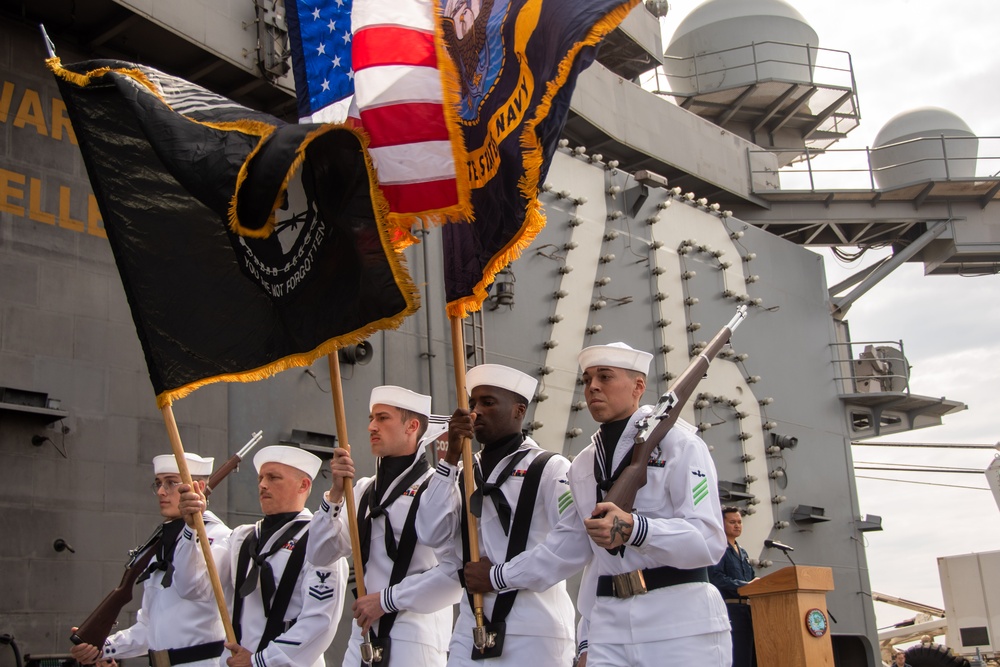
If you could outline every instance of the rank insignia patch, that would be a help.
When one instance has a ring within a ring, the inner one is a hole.
[[[325,583],[332,573],[329,571],[317,571],[316,574],[320,582],[318,585],[310,586],[309,591],[310,596],[320,601],[324,601],[333,597],[335,592],[334,588]]]
[[[571,491],[566,490],[563,494],[559,496],[558,501],[558,509],[560,515],[568,508],[573,504],[574,500]]]
[[[707,476],[700,472],[693,472],[694,475],[700,477],[700,481],[695,484],[692,491],[692,495],[694,504],[696,506],[707,497],[709,492]]]

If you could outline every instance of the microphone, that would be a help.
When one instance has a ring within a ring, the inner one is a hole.
[[[795,564],[788,552],[794,551],[794,548],[786,544],[768,539],[764,540],[764,545],[767,549],[772,547],[781,550],[790,563],[794,566]]]
[[[788,545],[775,541],[769,539],[765,539],[764,544],[765,548],[776,548],[784,552],[789,552],[794,551],[794,548]]]

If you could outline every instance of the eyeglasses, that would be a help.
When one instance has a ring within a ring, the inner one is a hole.
[[[155,480],[150,486],[153,493],[157,494],[161,488],[164,488],[167,494],[173,493],[183,482],[179,481],[170,481],[162,482],[159,480]]]

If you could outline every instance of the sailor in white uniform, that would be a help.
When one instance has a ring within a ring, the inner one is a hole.
[[[238,526],[227,540],[213,544],[213,555],[228,599],[232,599],[232,618],[238,644],[225,644],[232,654],[226,662],[231,667],[324,667],[323,654],[334,638],[342,610],[348,568],[343,559],[317,564],[305,562],[311,512],[304,508],[315,476],[322,463],[318,457],[297,447],[269,446],[258,451],[253,460],[258,473],[258,490],[264,518],[256,523]],[[196,537],[190,528],[186,528],[177,549],[176,560],[179,573],[197,575],[183,578],[182,594],[195,599],[211,599],[212,591],[203,573],[205,565]],[[186,517],[203,507],[204,497],[197,489],[182,494],[181,511]]]
[[[148,655],[149,665],[185,665],[189,667],[219,667],[225,634],[217,606],[213,601],[194,601],[183,599],[174,583],[175,574],[174,553],[184,525],[179,508],[181,479],[174,455],[161,455],[153,458],[155,480],[152,486],[158,500],[160,512],[166,522],[162,525],[160,543],[150,564],[137,580],[143,583],[142,603],[135,624],[108,637],[102,650],[87,643],[74,646],[70,653],[82,664],[90,664],[97,660],[118,660]],[[184,456],[193,479],[207,480],[212,471],[214,460],[188,452]],[[209,540],[223,541],[231,531],[215,514],[205,511],[203,517]]]
[[[466,580],[476,588],[504,590],[512,588],[539,589],[586,566],[579,596],[581,663],[591,667],[668,664],[728,667],[732,661],[727,612],[718,590],[708,582],[707,568],[720,560],[727,543],[722,524],[715,469],[706,444],[695,435],[693,428],[679,420],[658,445],[647,465],[648,482],[637,493],[632,514],[601,500],[630,459],[638,420],[652,410],[652,406],[639,406],[651,356],[621,343],[588,347],[579,354],[588,406],[593,418],[601,424],[590,445],[575,458],[568,474],[576,509],[564,518],[545,544],[485,573],[466,568]]]
[[[450,572],[437,568],[438,558],[434,550],[423,543],[416,525],[418,514],[430,513],[429,522],[439,515],[439,509],[422,501],[429,477],[434,474],[420,445],[431,411],[431,397],[396,386],[379,386],[371,391],[368,433],[372,452],[378,459],[376,476],[358,479],[355,489],[366,595],[353,603],[353,612],[362,632],[353,631],[343,663],[344,667],[359,667],[361,636],[371,629],[373,646],[383,648],[379,667],[445,666],[453,618],[453,605],[461,598],[461,588]],[[306,556],[308,561],[324,562],[351,555],[351,545],[347,513],[344,507],[344,479],[354,477],[354,465],[347,449],[337,448],[331,462],[332,484],[311,524]]]
[[[451,543],[450,566],[458,571],[469,557],[463,538],[464,495],[459,480],[463,477],[458,468],[463,437],[475,437],[484,449],[475,456],[477,488],[472,500],[472,512],[478,515],[479,542],[483,564],[501,563],[538,544],[554,529],[562,514],[569,513],[573,502],[566,477],[569,463],[564,457],[548,453],[521,432],[523,420],[538,381],[510,367],[484,363],[469,370],[467,376],[471,411],[456,409],[449,426],[449,449],[430,482],[423,501],[443,512],[446,521],[438,520],[434,526],[418,527],[432,543]],[[558,581],[545,589],[484,595],[484,607],[487,629],[498,634],[498,646],[483,653],[473,647],[474,616],[469,595],[462,595],[460,613],[450,645],[448,667],[482,665],[570,665],[574,651],[574,610],[563,581]]]

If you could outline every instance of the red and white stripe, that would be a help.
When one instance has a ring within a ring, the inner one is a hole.
[[[415,215],[447,209],[458,203],[454,157],[444,114],[442,88],[434,42],[434,0],[354,0],[352,12],[352,66],[355,73],[355,99],[362,125],[371,137],[370,150],[381,188],[389,203],[391,212],[397,216]]]

